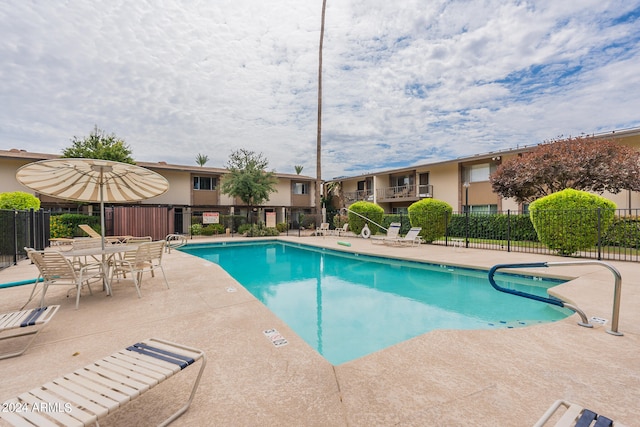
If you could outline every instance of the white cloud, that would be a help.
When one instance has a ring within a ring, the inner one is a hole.
[[[85,137],[95,125],[126,140],[136,159],[194,165],[197,153],[209,155],[209,166],[224,166],[232,149],[245,148],[264,153],[275,170],[292,173],[296,164],[304,165],[304,174],[315,175],[318,51],[321,2],[232,0],[196,3],[116,0],[105,2],[75,0],[64,4],[10,0],[0,5],[0,98],[0,148],[57,153],[69,145],[73,136]],[[324,52],[323,111],[323,178],[442,159],[536,143],[556,136],[603,131],[640,125],[634,108],[639,97],[640,0],[584,1],[577,3],[552,1],[438,1],[328,0]]]

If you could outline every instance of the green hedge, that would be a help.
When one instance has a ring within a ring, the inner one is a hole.
[[[523,241],[538,241],[537,234],[529,216],[524,214],[469,214],[469,238]],[[466,214],[454,214],[452,217],[448,227],[447,234],[452,237],[465,237],[466,218]]]
[[[619,217],[614,219],[612,223],[602,237],[601,244],[605,246],[614,246],[640,249],[640,218],[630,217]]]

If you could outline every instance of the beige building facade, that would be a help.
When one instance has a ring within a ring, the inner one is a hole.
[[[342,177],[329,180],[326,184],[336,184],[343,196],[334,198],[335,208],[347,207],[357,201],[363,200],[373,202],[383,207],[386,213],[406,213],[408,207],[416,201],[426,198],[433,198],[446,202],[453,207],[454,211],[464,212],[467,206],[471,213],[512,212],[523,212],[527,208],[512,199],[505,199],[493,192],[489,177],[502,162],[532,150],[536,145],[514,149],[474,155],[457,159],[349,177]],[[592,137],[603,139],[612,139],[620,143],[640,150],[640,128],[635,128],[596,135]],[[640,209],[640,192],[624,191],[617,194],[606,193],[602,195],[614,202],[619,209]]]

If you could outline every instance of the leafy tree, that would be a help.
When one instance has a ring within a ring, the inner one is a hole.
[[[505,198],[513,198],[520,203],[530,202],[540,197],[568,188],[598,193],[606,191],[616,194],[623,190],[640,191],[640,152],[630,147],[623,146],[611,140],[605,140],[582,137],[554,140],[541,144],[535,149],[518,157],[507,160],[497,168],[490,178],[494,192]]]
[[[31,209],[36,210],[40,209],[40,200],[32,194],[19,191],[11,192],[0,193],[0,209],[25,210]]]
[[[123,140],[118,138],[113,134],[108,135],[96,126],[87,138],[81,139],[74,136],[72,140],[72,146],[63,150],[62,156],[68,158],[89,158],[115,161],[132,164],[136,164],[131,155],[131,149]]]
[[[202,167],[209,161],[209,157],[207,155],[201,154],[200,153],[196,156],[196,160],[195,158],[197,164]]]
[[[227,164],[228,173],[222,178],[221,185],[221,192],[230,196],[239,198],[249,207],[258,206],[269,200],[269,194],[276,191],[277,178],[273,172],[267,172],[268,160],[264,157],[262,153],[258,153],[244,149],[239,149],[231,154]]]

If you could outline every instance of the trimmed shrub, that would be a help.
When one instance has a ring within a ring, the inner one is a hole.
[[[0,193],[0,209],[27,210],[31,209],[36,210],[40,209],[40,200],[32,194],[20,191],[10,192]]]
[[[198,223],[197,223],[190,225],[190,235],[196,236],[202,234],[203,227],[202,224]]]
[[[435,199],[427,198],[411,204],[408,208],[409,217],[412,227],[421,227],[420,237],[424,239],[425,242],[430,243],[439,238],[444,236],[446,232],[448,222],[452,215],[453,209],[448,203]]]
[[[286,232],[288,229],[288,224],[283,222],[281,223],[277,223],[276,225],[276,229],[281,233]]]
[[[529,208],[531,219],[540,241],[546,245],[549,249],[554,250],[560,255],[567,256],[582,250],[590,249],[598,243],[598,230],[607,230],[614,219],[616,205],[603,197],[586,192],[572,189],[565,189],[534,201]]]
[[[365,201],[358,201],[349,206],[348,219],[349,229],[357,235],[359,235],[366,224],[371,231],[371,235],[375,235],[379,231],[379,227],[375,224],[371,222],[372,221],[378,224],[381,224],[384,214],[383,208],[376,204]],[[361,217],[359,215],[372,220],[368,221]],[[353,214],[354,211],[360,215]]]

